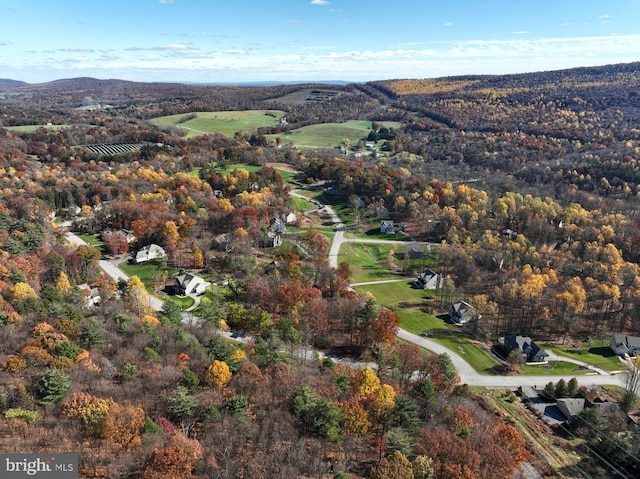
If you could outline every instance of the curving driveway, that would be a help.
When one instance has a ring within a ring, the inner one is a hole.
[[[577,360],[552,353],[557,360],[568,362],[587,367],[592,370],[595,374],[565,377],[556,375],[540,376],[498,376],[481,374],[457,353],[434,341],[399,328],[397,334],[398,338],[412,343],[438,354],[446,353],[450,356],[463,384],[473,386],[517,388],[519,386],[541,386],[550,382],[556,382],[563,377],[567,382],[573,377],[577,377],[580,385],[589,386],[611,384],[624,387],[625,374],[613,375],[608,372]],[[344,236],[344,225],[333,209],[328,205],[319,205],[325,209],[331,220],[336,225],[336,231],[329,252],[329,263],[333,268],[337,268],[340,248],[344,242],[377,243],[394,243],[407,244],[402,241],[366,239],[349,239]],[[295,190],[292,190],[290,194],[305,199],[309,199]],[[363,283],[360,285],[388,282],[388,280]],[[407,278],[389,281],[408,281]]]
[[[460,377],[461,383],[473,386],[516,388],[520,386],[541,386],[549,382],[557,382],[563,376],[498,376],[481,374],[457,353],[434,341],[399,328],[397,334],[398,338],[412,343],[438,354],[446,353],[451,359]],[[612,384],[625,388],[624,375],[614,375],[577,360],[556,355],[556,359],[586,366],[598,373],[593,375],[582,375],[577,377],[581,386],[590,386]],[[348,241],[344,236],[344,226],[335,213],[329,206],[324,206],[338,229],[337,230],[329,253],[329,260],[333,267],[337,267],[338,252],[343,242]],[[112,262],[100,259],[99,266],[104,272],[116,281],[120,279],[127,281],[129,277]],[[67,232],[65,236],[70,243],[77,246],[88,244],[73,233]],[[160,311],[163,307],[163,302],[153,295],[149,295],[149,307]],[[182,312],[184,322],[191,324],[198,321],[189,311]],[[363,367],[369,364],[354,363],[351,365]],[[363,240],[363,242],[378,242],[375,240]],[[567,381],[575,376],[563,377]]]

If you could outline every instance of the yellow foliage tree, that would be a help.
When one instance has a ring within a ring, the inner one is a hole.
[[[180,233],[179,235],[178,227],[175,222],[169,220],[169,221],[164,222],[162,226],[161,233],[168,243],[176,246],[180,238]]]
[[[231,379],[232,375],[229,367],[224,361],[214,360],[207,370],[205,377],[205,383],[213,384],[222,390],[228,384]]]
[[[55,285],[58,290],[59,290],[61,294],[66,295],[71,289],[71,285],[68,276],[62,271],[58,274],[58,278]]]
[[[13,300],[23,301],[29,298],[38,298],[34,290],[28,283],[22,282],[18,282],[11,288],[10,293]]]
[[[202,251],[199,247],[195,247],[193,252],[194,260],[194,266],[197,268],[203,268],[204,264],[204,255]]]
[[[367,367],[360,371],[358,383],[358,395],[362,396],[366,396],[375,393],[380,387],[380,380],[375,373],[370,367]]]
[[[149,301],[148,295],[145,288],[144,284],[138,276],[134,275],[129,278],[127,284],[126,293],[128,298],[133,304],[137,309],[140,316],[144,308],[148,305]]]

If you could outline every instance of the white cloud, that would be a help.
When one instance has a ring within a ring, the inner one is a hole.
[[[171,4],[175,3],[176,0],[159,0],[159,3],[164,4]]]
[[[454,24],[451,22],[447,22],[442,25],[445,27],[450,27]]]
[[[291,81],[326,80],[368,81],[395,78],[421,78],[467,74],[491,74],[516,73],[636,61],[640,60],[640,35],[613,35],[609,36],[541,39],[520,37],[509,40],[489,40],[404,43],[402,48],[381,50],[356,50],[342,51],[335,45],[326,44],[304,45],[293,51],[281,44],[280,49],[245,49],[233,47],[212,51],[198,49],[187,43],[179,43],[156,47],[134,47],[124,50],[96,52],[103,56],[94,58],[75,58],[63,61],[54,57],[62,54],[58,51],[30,65],[31,77],[25,78],[25,71],[6,71],[26,81],[76,76],[90,76],[129,79],[139,81],[238,81],[287,80]]]
[[[57,50],[63,52],[80,53],[92,53],[96,51],[92,49],[76,48],[63,48]]]
[[[326,0],[311,0],[310,4],[315,5],[326,5],[330,3]]]
[[[513,34],[518,35],[529,34],[532,32],[524,30],[522,31],[516,31],[512,32]]]

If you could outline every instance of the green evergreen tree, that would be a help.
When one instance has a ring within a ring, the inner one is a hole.
[[[35,383],[35,396],[43,405],[51,405],[60,401],[69,391],[71,389],[72,383],[68,375],[62,371],[53,369],[46,371],[38,376]]]

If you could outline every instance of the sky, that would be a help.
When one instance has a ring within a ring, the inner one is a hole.
[[[308,81],[343,81],[356,82],[408,78],[431,78],[456,75],[517,73],[640,61],[640,0],[245,0],[0,0],[0,77],[34,83],[77,77],[139,81],[218,83]]]

